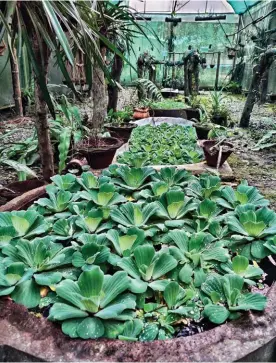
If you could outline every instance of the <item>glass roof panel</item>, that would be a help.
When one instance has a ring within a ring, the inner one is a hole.
[[[229,3],[225,0],[129,0],[129,5],[137,11],[141,13],[171,13],[175,9],[177,14],[184,13],[188,14],[201,13],[234,13],[233,9]]]

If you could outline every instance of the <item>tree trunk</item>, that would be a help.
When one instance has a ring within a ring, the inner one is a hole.
[[[253,75],[251,83],[248,94],[243,111],[240,122],[240,127],[249,127],[250,117],[255,103],[260,91],[260,85],[262,79],[272,63],[273,58],[276,54],[276,48],[269,48],[266,52],[261,54],[259,59],[259,63],[253,68]],[[262,99],[264,98],[264,94],[262,94]]]
[[[13,97],[15,102],[15,106],[16,114],[20,117],[24,116],[23,115],[23,110],[22,101],[21,90],[19,74],[18,60],[16,52],[16,49],[13,49],[13,54],[10,54],[10,61],[12,77],[13,89]]]
[[[50,137],[50,131],[47,116],[47,105],[44,99],[43,92],[36,77],[35,78],[35,102],[36,118],[35,122],[37,133],[38,138],[39,152],[41,161],[43,176],[46,181],[50,181],[50,179],[54,174],[54,165],[53,152]],[[50,52],[46,44],[43,42],[42,48],[43,50],[43,59],[41,56],[40,49],[38,44],[38,40],[35,35],[33,38],[33,47],[36,60],[40,68],[43,72],[43,75],[47,84],[47,78],[48,68],[49,62]]]
[[[99,128],[103,125],[105,118],[107,114],[107,97],[105,79],[104,73],[96,62],[93,67],[93,72],[92,89],[93,111],[92,124],[94,128]],[[101,52],[103,59],[105,58],[106,48],[101,48]]]
[[[108,110],[109,112],[112,108],[115,113],[117,110],[118,96],[119,90],[117,85],[115,84],[110,84],[108,87],[108,93],[109,97],[108,104]],[[120,78],[122,73],[124,63],[121,57],[116,54],[115,54],[112,68],[111,75],[112,79],[118,83],[120,82]]]

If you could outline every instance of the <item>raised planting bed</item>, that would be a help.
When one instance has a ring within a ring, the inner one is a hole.
[[[178,117],[182,118],[187,119],[187,115],[185,110],[186,106],[184,102],[175,101],[173,100],[168,99],[163,101],[153,103],[151,106],[150,112],[150,116],[159,117]]]
[[[18,361],[22,350],[22,361],[30,357],[53,361],[219,361],[240,359],[269,343],[276,335],[275,287],[270,288],[266,285],[265,274],[258,264],[276,252],[276,213],[269,208],[269,202],[253,187],[244,182],[235,190],[229,186],[223,186],[219,177],[205,174],[197,178],[184,170],[179,171],[174,168],[165,168],[158,172],[151,168],[134,168],[112,165],[98,178],[90,172],[84,172],[79,179],[70,174],[52,177],[53,184],[46,186],[48,197],[39,199],[26,211],[0,213],[1,243],[1,266],[0,292],[2,297],[0,339],[5,354],[15,354]],[[274,347],[272,342],[253,357],[271,357]],[[91,339],[89,344],[80,340]]]
[[[171,165],[190,164],[199,162],[203,160],[203,154],[202,150],[198,144],[195,130],[192,126],[170,125],[165,123],[158,126],[147,125],[145,126],[140,126],[134,130],[129,142],[129,150],[119,155],[116,160],[119,163],[137,167],[149,165]]]

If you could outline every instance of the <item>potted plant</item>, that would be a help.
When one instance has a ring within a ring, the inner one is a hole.
[[[218,91],[214,90],[216,91],[211,92],[211,100],[212,102],[211,107],[210,118],[212,122],[219,125],[226,126],[229,114],[229,112],[224,102],[225,98],[226,97],[222,94],[222,90]]]
[[[194,126],[196,130],[197,136],[199,140],[205,140],[208,138],[208,134],[212,128],[213,126],[213,124],[212,123],[208,121],[208,116],[207,111],[204,105],[202,104],[200,109],[198,110],[199,112],[199,118],[193,119],[191,120],[194,121],[195,121]]]
[[[151,101],[147,99],[143,99],[145,100],[141,100],[137,106],[137,107],[134,108],[133,117],[133,119],[138,120],[150,117],[149,108],[149,104],[150,106]]]
[[[233,151],[233,144],[227,141],[227,138],[229,135],[227,128],[220,126],[215,125],[209,132],[208,135],[208,139],[202,142],[203,149],[207,165],[213,167],[217,167],[217,168],[221,167],[232,153]]]
[[[179,98],[178,96],[178,98],[162,100],[163,101],[152,102],[151,106],[151,110],[150,112],[151,116],[160,117],[178,117],[182,118],[187,119],[186,109],[186,105],[184,100],[183,97]]]
[[[105,128],[109,133],[110,131],[111,136],[121,138],[126,143],[129,139],[132,131],[136,126],[136,125],[128,122],[132,119],[132,117],[133,113],[131,109],[127,108],[124,108],[126,109],[120,111],[114,112],[112,108],[108,113],[106,121],[109,123],[105,124]]]
[[[199,97],[195,95],[191,95],[191,96],[186,98],[187,102],[188,103],[190,107],[189,108],[185,108],[186,115],[188,120],[190,120],[194,119],[199,120],[201,115],[200,113],[201,105],[200,99]]]
[[[103,169],[107,167],[111,164],[116,151],[119,148],[123,145],[124,141],[121,139],[114,137],[110,137],[108,133],[102,133],[103,126],[100,122],[96,123],[91,121],[92,119],[93,111],[90,105],[88,105],[86,113],[87,125],[90,130],[90,132],[75,146],[75,150],[81,155],[85,157],[87,161],[91,168],[96,169]]]

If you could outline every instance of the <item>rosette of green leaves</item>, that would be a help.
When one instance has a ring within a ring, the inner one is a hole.
[[[75,175],[69,173],[65,175],[56,175],[52,177],[51,178],[51,179],[54,184],[59,190],[75,192],[76,191],[79,189],[79,185],[77,183],[77,179]]]
[[[79,227],[86,232],[91,233],[99,233],[104,231],[110,228],[112,228],[113,224],[109,221],[105,223],[105,215],[103,210],[99,208],[93,208],[88,211],[88,210],[83,214],[77,209],[75,209],[78,214],[78,216],[75,222],[78,227]]]
[[[125,321],[133,319],[133,311],[136,305],[136,299],[133,294],[125,293],[129,286],[129,279],[126,273],[121,271],[117,272],[112,276],[104,274],[98,266],[93,266],[91,270],[82,272],[77,282],[66,280],[62,281],[56,288],[56,294],[65,301],[61,303],[55,303],[50,310],[49,320],[62,321],[62,330],[64,334],[68,335],[72,338],[93,339],[99,338],[106,335],[108,330],[111,335],[109,322],[118,321]]]
[[[83,271],[91,269],[94,265],[102,265],[107,261],[110,254],[110,252],[109,248],[103,245],[100,245],[94,242],[88,242],[81,247],[79,251],[74,252],[72,259],[72,264],[76,267],[80,267]],[[104,266],[101,268],[104,269]]]
[[[193,222],[192,224],[195,231],[198,232],[203,231],[207,231],[214,222],[218,221],[222,221],[224,217],[219,215],[222,213],[222,207],[218,206],[216,202],[212,200],[209,199],[205,199],[199,203],[194,213],[194,217]]]
[[[168,235],[176,246],[170,246],[169,249],[171,255],[183,266],[179,272],[179,280],[188,285],[193,282],[194,286],[199,287],[205,280],[208,273],[213,269],[215,265],[221,262],[227,262],[229,258],[229,254],[226,248],[221,247],[219,243],[214,243],[210,242],[209,236],[205,233],[202,232],[188,236],[184,231],[178,230],[170,231]]]
[[[126,202],[126,198],[122,195],[121,195],[117,192],[115,187],[114,184],[109,183],[105,183],[101,185],[100,185],[98,190],[93,189],[95,190],[83,191],[78,193],[79,198],[86,200],[91,201],[98,207],[102,208],[103,211],[106,219],[109,215],[110,209],[115,205],[120,204],[124,202]]]
[[[252,265],[249,264],[249,260],[245,257],[239,255],[234,257],[231,262],[230,260],[225,263],[220,264],[220,268],[222,269],[223,273],[231,273],[236,274],[244,278],[244,282],[248,284],[249,285],[256,285],[256,282],[253,280],[259,280],[265,272],[260,268],[256,266]]]
[[[238,205],[252,204],[256,207],[266,207],[269,205],[269,201],[264,198],[259,192],[256,187],[248,186],[248,183],[244,180],[237,188],[235,191],[231,186],[226,186],[221,189],[221,198],[218,198],[216,201],[219,205],[225,208],[230,210],[234,210]]]
[[[157,173],[152,176],[153,181],[167,183],[168,187],[172,187],[176,186],[185,187],[194,178],[191,173],[183,169],[184,170],[178,170],[177,168],[169,167],[164,167]]]
[[[235,234],[231,235],[231,240],[230,245],[233,250],[238,250],[243,255],[249,259],[255,259],[260,260],[269,254],[267,249],[264,245],[264,240],[276,234],[276,215],[274,211],[266,207],[260,209],[256,209],[255,205],[247,204],[242,206],[238,206],[235,210],[235,214],[231,215],[227,218],[227,224],[230,231],[235,232]]]
[[[127,151],[120,155],[118,157],[118,163],[123,164],[125,164],[132,167],[139,168],[149,165],[149,161],[148,154],[147,152],[140,152],[132,153],[131,151]]]
[[[135,248],[133,252],[133,256],[129,257],[123,257],[116,265],[126,271],[129,275],[135,279],[140,280],[147,282],[149,287],[150,287],[154,290],[158,290],[160,291],[165,288],[166,282],[164,280],[159,283],[158,280],[160,280],[170,271],[174,269],[177,265],[176,259],[167,252],[163,251],[156,252],[153,246],[149,244],[145,244]],[[145,288],[148,285],[144,284]],[[141,291],[142,293],[146,291]]]
[[[15,282],[13,284],[14,288],[11,293],[11,298],[16,302],[24,305],[29,308],[37,306],[40,300],[40,286],[50,286],[60,282],[64,275],[63,267],[71,265],[74,249],[71,247],[65,248],[60,244],[51,242],[51,237],[37,238],[31,241],[23,240],[18,240],[4,247],[2,252],[5,257],[2,261],[3,265],[7,267],[6,276],[9,280]],[[10,278],[8,274],[11,274],[17,275]],[[68,271],[64,271],[66,276]]]
[[[168,192],[163,194],[157,203],[159,207],[157,211],[157,216],[163,219],[166,219],[165,226],[170,227],[180,227],[184,225],[183,217],[184,217],[190,212],[197,208],[197,203],[193,202],[192,198],[186,197],[184,192],[177,190],[171,190]]]
[[[103,184],[108,183],[110,180],[110,178],[106,176],[97,177],[91,172],[83,172],[79,178],[77,178],[77,182],[84,190],[89,191],[92,189],[99,189],[99,187]]]
[[[136,247],[144,243],[145,239],[145,235],[144,231],[138,228],[134,227],[127,229],[125,234],[121,233],[120,235],[117,230],[113,229],[109,230],[106,235],[107,239],[111,242],[116,252],[119,256],[129,256],[133,251]]]
[[[201,200],[207,199],[211,199],[216,198],[220,196],[221,183],[221,179],[217,176],[215,176],[207,174],[201,174],[200,177],[191,181],[186,189],[187,195],[197,198]]]
[[[110,215],[112,220],[121,225],[128,228],[131,227],[135,227],[144,229],[149,227],[148,220],[154,215],[155,215],[158,209],[158,204],[155,202],[144,204],[136,204],[129,202],[122,205],[118,208],[111,211]]]
[[[214,274],[210,274],[204,283],[202,284],[201,289],[209,298],[204,300],[206,304],[203,313],[203,315],[215,324],[222,324],[228,319],[235,319],[239,317],[241,311],[246,311],[250,310],[263,311],[266,305],[267,300],[266,296],[256,293],[251,293],[243,292],[244,280],[241,276],[234,274],[227,274],[223,276]]]
[[[50,198],[41,198],[37,201],[35,203],[40,206],[46,208],[49,214],[50,213],[58,213],[66,211],[72,201],[73,195],[71,192],[64,190],[60,190],[56,187],[53,185],[49,185],[46,187],[46,191],[49,197]]]
[[[119,188],[120,188],[126,191],[131,192],[144,188],[149,184],[151,175],[155,174],[155,169],[146,167],[142,168],[131,168],[127,166],[124,165],[117,168],[116,172],[117,176],[118,177],[112,180]]]
[[[36,236],[44,234],[48,230],[49,226],[45,221],[44,218],[35,211],[28,210],[30,211],[22,211],[6,212],[0,213],[0,248],[7,245],[14,239],[21,238],[30,239]]]

